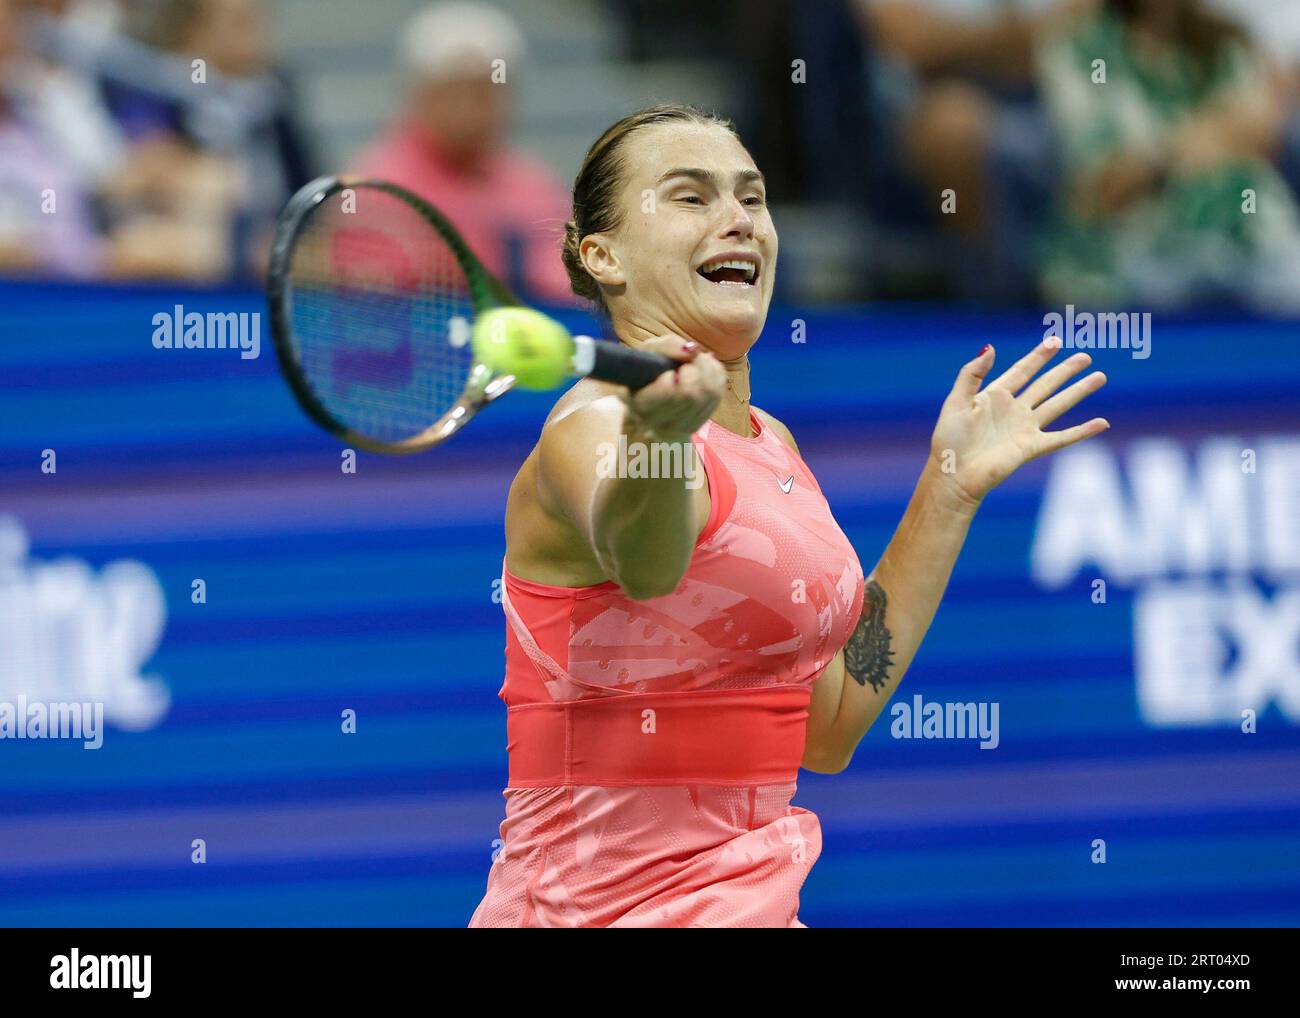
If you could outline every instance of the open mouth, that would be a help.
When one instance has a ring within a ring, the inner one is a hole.
[[[716,284],[750,286],[755,285],[758,273],[758,264],[756,260],[747,257],[717,259],[700,266],[696,271],[705,279]]]

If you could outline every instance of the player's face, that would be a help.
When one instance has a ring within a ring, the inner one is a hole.
[[[622,196],[623,221],[610,238],[610,249],[624,288],[613,287],[610,296],[611,314],[657,334],[669,331],[700,342],[724,360],[740,357],[751,347],[761,331],[772,294],[778,238],[767,207],[764,183],[748,152],[731,133],[721,127],[692,124],[663,124],[639,130],[627,139],[622,151],[626,175]]]

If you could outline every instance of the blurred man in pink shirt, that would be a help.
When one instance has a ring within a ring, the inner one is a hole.
[[[564,222],[570,215],[567,192],[542,163],[512,148],[507,139],[514,81],[526,49],[523,35],[509,16],[483,3],[435,3],[414,16],[402,32],[401,53],[406,79],[404,106],[395,119],[358,157],[356,168],[359,173],[399,184],[425,198],[447,214],[471,248],[493,272],[534,299],[548,304],[574,302],[560,256]]]

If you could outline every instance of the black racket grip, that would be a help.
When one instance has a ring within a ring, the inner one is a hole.
[[[674,370],[680,363],[662,355],[633,349],[616,342],[599,340],[593,342],[594,352],[594,363],[587,376],[625,386],[634,391],[649,385],[665,371]]]

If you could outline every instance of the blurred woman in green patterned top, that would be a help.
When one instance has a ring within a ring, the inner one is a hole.
[[[1156,308],[1186,307],[1199,302],[1227,302],[1262,311],[1300,311],[1300,230],[1294,197],[1268,160],[1280,140],[1283,108],[1265,62],[1241,29],[1208,10],[1201,0],[1103,0],[1097,12],[1038,49],[1039,74],[1061,149],[1064,176],[1060,206],[1039,250],[1039,283],[1048,301],[1112,307],[1131,303]]]

